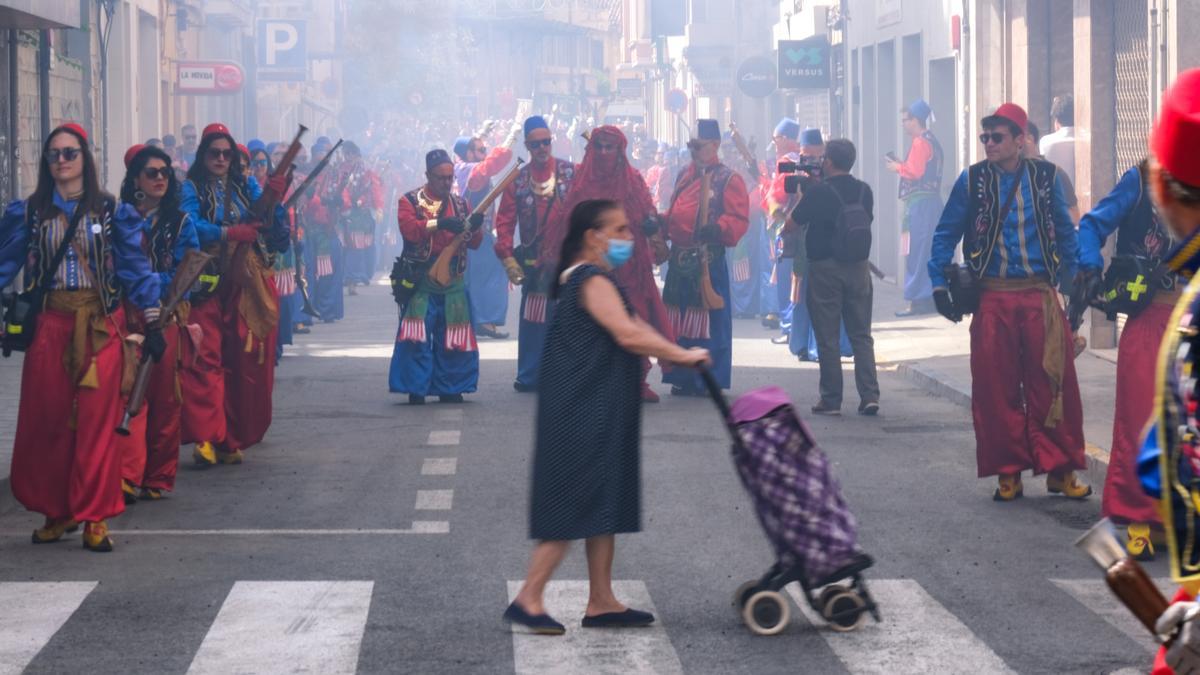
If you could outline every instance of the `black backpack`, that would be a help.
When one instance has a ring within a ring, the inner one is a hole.
[[[832,243],[833,243],[833,256],[836,261],[844,263],[855,263],[864,261],[869,258],[872,241],[871,223],[872,217],[861,202],[866,186],[860,182],[859,196],[855,202],[847,204],[832,184],[828,187],[840,204],[841,208],[834,224]]]

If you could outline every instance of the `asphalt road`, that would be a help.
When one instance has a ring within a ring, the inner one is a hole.
[[[411,407],[385,388],[396,314],[384,287],[374,287],[348,300],[348,320],[318,327],[286,355],[278,371],[274,422],[266,443],[249,451],[244,466],[194,469],[186,447],[177,491],[160,503],[138,503],[112,523],[117,550],[104,556],[83,551],[77,535],[54,545],[32,546],[27,538],[40,519],[11,507],[0,514],[0,673],[354,672],[373,673],[553,672],[690,673],[985,672],[1092,673],[1149,668],[1153,645],[1106,590],[1098,570],[1072,548],[1072,541],[1099,516],[1099,501],[1073,502],[1047,496],[1041,480],[1026,480],[1026,499],[1010,505],[991,501],[992,482],[976,479],[970,419],[964,409],[922,392],[890,371],[881,372],[882,412],[878,419],[854,416],[855,397],[848,395],[846,417],[809,419],[859,521],[862,547],[878,560],[868,577],[884,618],[848,635],[833,632],[809,612],[794,606],[790,626],[774,638],[751,635],[729,603],[734,587],[768,568],[773,557],[729,459],[727,435],[711,401],[671,398],[644,409],[644,532],[618,538],[615,572],[619,593],[632,605],[655,610],[658,625],[639,632],[586,631],[578,627],[587,594],[582,548],[573,549],[547,596],[553,612],[569,626],[566,638],[515,635],[499,618],[524,573],[530,544],[525,535],[534,396],[512,392],[516,341],[484,342],[480,391],[463,404]],[[803,411],[816,400],[816,366],[796,363],[755,322],[739,321],[734,393],[772,383],[786,388]]]

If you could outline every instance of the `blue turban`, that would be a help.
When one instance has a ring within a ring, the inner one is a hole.
[[[265,149],[268,155],[273,154],[275,149],[282,144],[279,142],[273,142],[265,146]]]
[[[434,149],[427,153],[426,158],[426,171],[431,170],[437,166],[444,164],[452,164],[452,161],[448,153],[442,149]]]
[[[811,146],[816,145],[823,145],[823,140],[820,129],[811,127],[803,130],[800,135],[800,141],[801,145]]]
[[[697,122],[697,137],[702,140],[721,140],[721,134],[718,121],[714,119],[699,119]]]
[[[535,115],[525,119],[523,127],[524,133],[527,137],[533,130],[540,129],[549,129],[547,122],[541,115]]]
[[[908,106],[908,111],[911,116],[919,120],[923,123],[926,123],[932,111],[930,105],[923,99],[918,99]]]
[[[794,141],[798,139],[800,132],[800,127],[797,121],[791,118],[783,118],[774,129],[774,136],[782,136],[790,139]]]
[[[328,136],[320,136],[316,141],[313,146],[313,150],[315,151],[321,148],[332,147],[332,143]]]
[[[467,152],[472,140],[470,137],[462,136],[457,138],[453,146],[453,151],[461,160],[465,161],[467,158]]]
[[[247,144],[247,150],[252,154],[257,151],[267,149],[265,144],[262,140],[255,138],[257,139],[251,139]]]

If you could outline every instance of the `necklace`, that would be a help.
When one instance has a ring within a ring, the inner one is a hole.
[[[537,196],[543,198],[549,198],[553,193],[556,186],[556,177],[555,173],[551,173],[550,177],[544,181],[531,180],[532,191]]]
[[[424,187],[417,194],[419,205],[428,213],[439,213],[441,208],[442,202],[441,200],[434,200],[428,197]]]

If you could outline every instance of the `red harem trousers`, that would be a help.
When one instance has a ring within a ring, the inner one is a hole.
[[[1102,514],[1120,523],[1160,523],[1156,500],[1144,494],[1136,470],[1136,465],[1142,438],[1153,411],[1159,348],[1173,309],[1173,304],[1157,300],[1135,317],[1127,320],[1119,341],[1116,380],[1116,400],[1110,461],[1106,475],[1102,501]]]
[[[182,361],[179,376],[183,401],[181,411],[182,443],[224,442],[227,432],[225,409],[225,373],[222,361],[222,349],[224,316],[220,297],[211,297],[192,305],[188,321],[200,327],[202,334],[198,343],[182,333],[180,346]]]
[[[93,352],[90,338],[85,364],[94,358],[98,383],[96,388],[78,386],[79,373],[68,373],[63,360],[73,341],[75,314],[45,308],[37,318],[34,341],[24,357],[20,401],[12,462],[11,485],[15,498],[28,509],[56,520],[71,519],[86,522],[102,521],[123,513],[124,503],[120,486],[120,461],[115,442],[115,427],[119,423],[123,358],[121,339],[125,323],[123,307],[107,317],[110,334],[103,346]]]
[[[233,289],[225,303],[228,313],[224,327],[223,346],[225,370],[225,418],[227,422],[227,432],[223,443],[218,444],[222,451],[244,450],[260,442],[271,424],[276,341],[279,328],[273,328],[263,340],[253,336],[246,321],[238,311],[241,289]],[[278,296],[273,280],[268,276],[268,287],[278,303]]]
[[[122,478],[134,485],[154,489],[172,490],[176,479],[181,441],[181,415],[182,405],[179,387],[180,327],[173,323],[163,328],[163,335],[167,346],[161,361],[152,367],[142,410],[130,422],[130,436],[117,436],[122,462]],[[127,406],[127,400],[123,400],[122,407]]]
[[[1037,474],[1086,468],[1080,395],[1073,359],[1072,337],[1068,326],[1063,329],[1064,370],[1061,388],[1063,400],[1062,419],[1052,428],[1044,424],[1053,401],[1050,380],[1042,365],[1045,348],[1044,303],[1046,290],[1041,287],[1022,290],[984,290],[970,327],[971,339],[972,407],[976,441],[978,476],[983,477],[1032,469]],[[1063,315],[1055,297],[1055,311]]]

